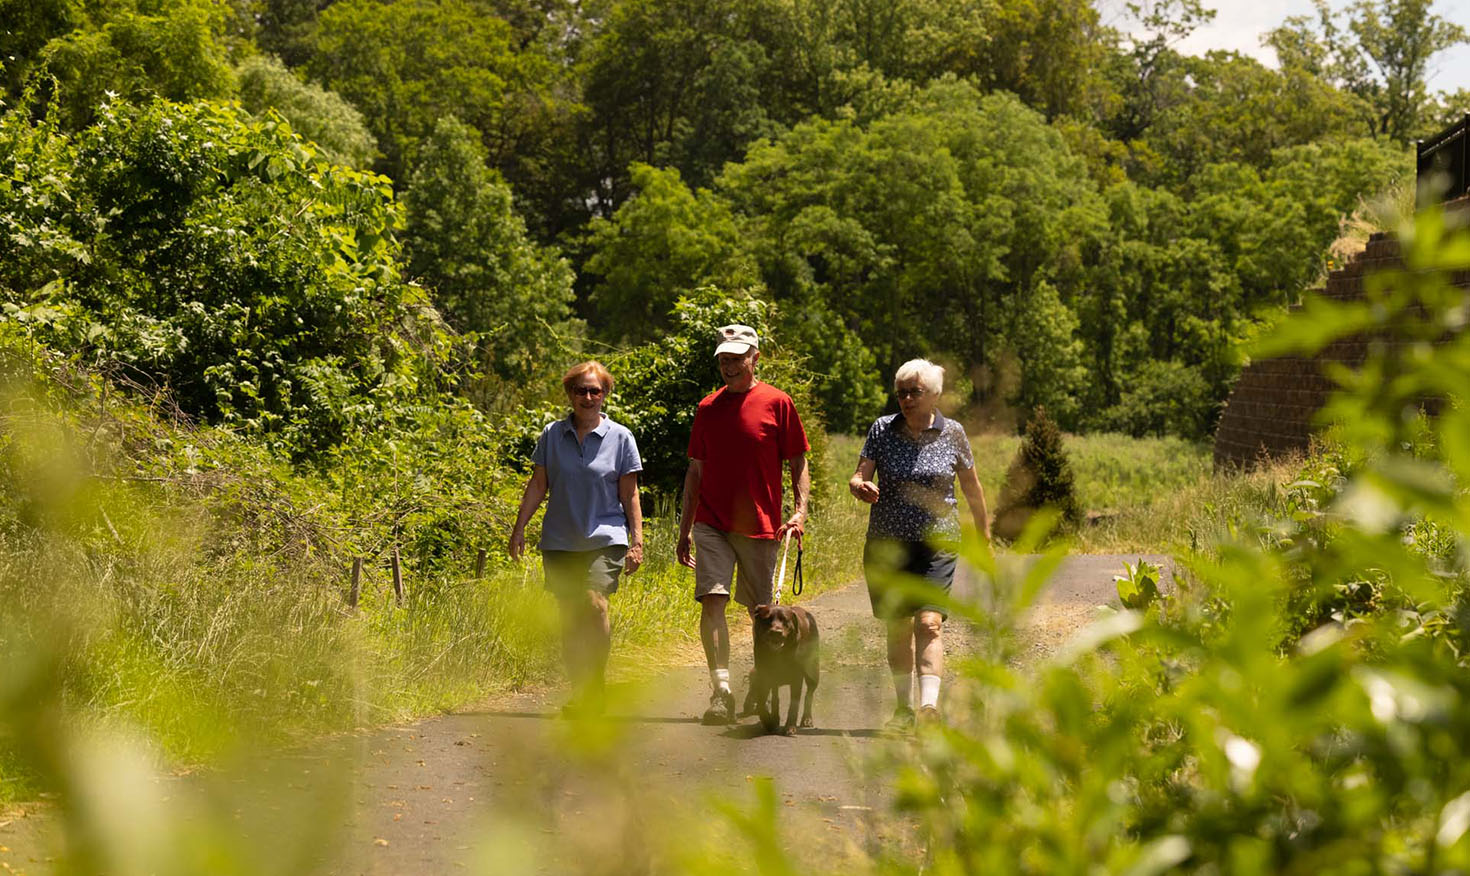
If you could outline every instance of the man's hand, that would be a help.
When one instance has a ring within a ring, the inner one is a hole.
[[[778,540],[784,538],[788,533],[794,536],[799,545],[804,534],[804,529],[805,515],[799,512],[792,515],[792,517],[777,530],[776,536]]]
[[[641,542],[630,544],[625,556],[625,574],[633,574],[641,566],[643,559],[643,546]]]
[[[509,554],[512,560],[519,561],[525,553],[525,537],[523,528],[518,527],[512,530],[509,542]]]
[[[680,564],[692,569],[695,568],[695,563],[692,548],[692,537],[690,533],[685,532],[681,532],[677,547],[677,559]]]
[[[855,477],[849,481],[849,490],[854,497],[867,504],[875,504],[879,497],[879,488],[874,482]]]

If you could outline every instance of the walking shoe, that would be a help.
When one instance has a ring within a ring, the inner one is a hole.
[[[936,706],[926,705],[919,708],[917,715],[917,724],[923,726],[930,726],[942,723],[942,719],[939,711]]]
[[[716,690],[711,694],[709,706],[703,715],[701,723],[705,725],[722,725],[729,724],[734,721],[735,705],[734,697],[732,691]]]
[[[885,724],[883,728],[884,732],[891,735],[903,735],[912,732],[915,726],[915,712],[910,708],[901,705],[895,711],[893,715]]]

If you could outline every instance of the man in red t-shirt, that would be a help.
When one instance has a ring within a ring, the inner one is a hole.
[[[735,719],[734,697],[729,683],[729,636],[726,618],[732,575],[736,582],[733,598],[749,612],[757,605],[770,603],[780,538],[789,531],[799,538],[806,518],[810,481],[805,455],[810,445],[789,395],[755,378],[755,368],[760,356],[756,331],[745,325],[730,325],[720,329],[716,355],[725,386],[700,401],[693,423],[681,509],[678,561],[695,570],[695,597],[701,604],[700,631],[713,686],[710,704],[702,719],[707,724],[728,724]],[[782,464],[790,471],[794,512],[783,524]]]

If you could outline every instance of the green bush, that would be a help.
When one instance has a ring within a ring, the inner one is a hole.
[[[368,169],[377,152],[376,142],[360,113],[342,97],[312,82],[304,81],[273,56],[257,55],[244,60],[236,69],[240,102],[245,109],[263,120],[272,109],[286,120],[299,135],[322,149],[324,156],[333,162],[357,169]]]
[[[1037,406],[1026,426],[1023,440],[1006,474],[993,524],[994,533],[1004,539],[1013,540],[1019,537],[1033,515],[1043,509],[1051,509],[1059,514],[1060,520],[1065,527],[1073,527],[1080,519],[1072,470],[1063,446],[1060,430],[1043,407]]]
[[[1103,411],[1098,419],[1103,428],[1122,432],[1137,437],[1162,437],[1172,435],[1200,441],[1210,435],[1217,420],[1220,406],[1199,368],[1171,361],[1146,361],[1126,380],[1119,402]]]
[[[182,105],[159,101],[145,106],[103,105],[95,124],[70,137],[15,110],[0,119],[0,299],[9,317],[31,327],[37,340],[148,389],[166,392],[185,414],[256,434],[297,457],[312,456],[342,440],[352,428],[385,417],[385,410],[441,384],[451,341],[421,290],[403,281],[394,233],[402,222],[386,179],[328,164],[280,122],[255,120],[233,107],[205,103]]]

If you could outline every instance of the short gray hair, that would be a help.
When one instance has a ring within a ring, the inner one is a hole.
[[[916,358],[903,363],[897,370],[894,377],[894,386],[896,390],[899,383],[915,380],[925,389],[937,395],[942,394],[944,373],[943,367],[926,359]]]

